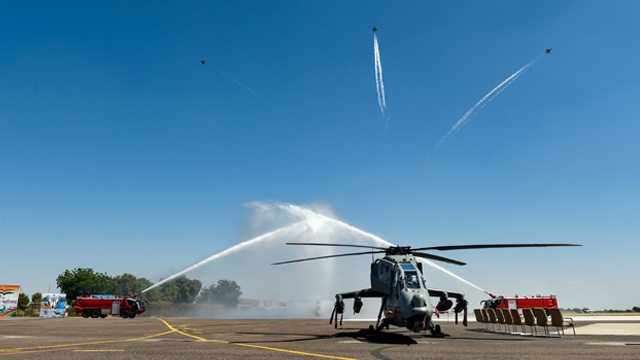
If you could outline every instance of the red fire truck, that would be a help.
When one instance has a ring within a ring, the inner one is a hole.
[[[513,297],[508,298],[501,296],[494,297],[491,299],[482,301],[481,304],[484,303],[483,308],[494,308],[492,309],[501,308],[515,309],[532,308],[542,308],[546,309],[553,308],[558,308],[557,299],[555,295],[544,296],[536,295],[537,296]]]
[[[146,309],[145,303],[132,297],[126,298],[110,298],[88,297],[76,297],[75,312],[82,315],[85,319],[90,317],[95,318],[105,318],[109,315],[116,315],[125,318],[133,318],[138,314],[143,313]]]

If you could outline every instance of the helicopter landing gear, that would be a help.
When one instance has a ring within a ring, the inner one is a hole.
[[[442,333],[440,325],[439,324],[432,327],[431,332],[431,336],[434,337],[444,337],[445,335],[446,334]]]
[[[340,326],[342,326],[342,323],[345,306],[344,301],[343,301],[341,296],[340,295],[336,295],[336,302],[334,303],[334,307],[330,320],[329,325],[330,323],[331,325],[334,320],[334,314],[335,316],[335,324],[334,326],[336,330],[338,326],[338,315],[340,315]]]
[[[378,323],[374,326],[375,325],[370,325],[369,328],[369,332],[371,333],[373,332],[377,334],[379,332],[384,329],[389,329],[389,323],[385,320],[387,319],[382,319],[381,321],[377,322]]]
[[[374,338],[378,336],[379,332],[379,330],[383,327],[381,326],[377,327],[371,324],[372,325],[369,325],[368,331],[365,336],[368,338]]]

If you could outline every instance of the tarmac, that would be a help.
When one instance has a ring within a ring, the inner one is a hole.
[[[593,317],[576,321],[576,338],[571,330],[565,330],[567,337],[546,337],[526,335],[484,331],[485,325],[470,321],[467,328],[450,320],[438,320],[446,336],[434,337],[393,327],[374,336],[368,333],[369,321],[347,321],[336,329],[324,319],[225,320],[180,318],[90,319],[75,318],[9,318],[0,320],[0,359],[5,356],[23,359],[69,359],[100,358],[137,359],[145,358],[164,359],[279,359],[283,358],[300,359],[322,358],[327,359],[534,359],[560,358],[579,359],[640,359],[640,317],[608,319]],[[550,328],[550,335],[556,335],[555,328]],[[538,334],[543,334],[543,328],[538,328]]]

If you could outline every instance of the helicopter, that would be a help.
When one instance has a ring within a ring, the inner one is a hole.
[[[329,322],[337,328],[339,314],[341,326],[345,308],[344,299],[354,299],[353,308],[354,313],[359,313],[363,306],[362,298],[381,298],[381,306],[378,313],[376,324],[369,327],[370,333],[377,333],[384,328],[388,329],[390,325],[406,328],[414,332],[429,331],[435,336],[443,336],[440,325],[433,324],[433,316],[449,310],[453,307],[457,325],[458,313],[464,313],[463,325],[467,325],[467,301],[464,293],[427,287],[422,265],[416,258],[423,258],[463,266],[467,264],[458,260],[422,252],[424,250],[437,250],[441,251],[471,249],[570,246],[583,246],[576,244],[493,244],[434,246],[413,249],[409,246],[393,246],[385,247],[344,244],[310,243],[286,243],[286,245],[317,246],[349,247],[354,248],[366,248],[370,251],[320,256],[272,263],[271,265],[280,265],[307,261],[349,256],[383,254],[384,257],[372,260],[370,272],[371,287],[355,291],[336,294],[334,306]],[[430,297],[435,297],[439,299],[434,308]],[[451,298],[456,299],[455,307]]]

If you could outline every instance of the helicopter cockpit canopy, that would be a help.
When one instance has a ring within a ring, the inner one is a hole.
[[[418,272],[414,265],[410,263],[401,263],[400,265],[404,273],[405,287],[409,289],[420,289],[420,280]]]

